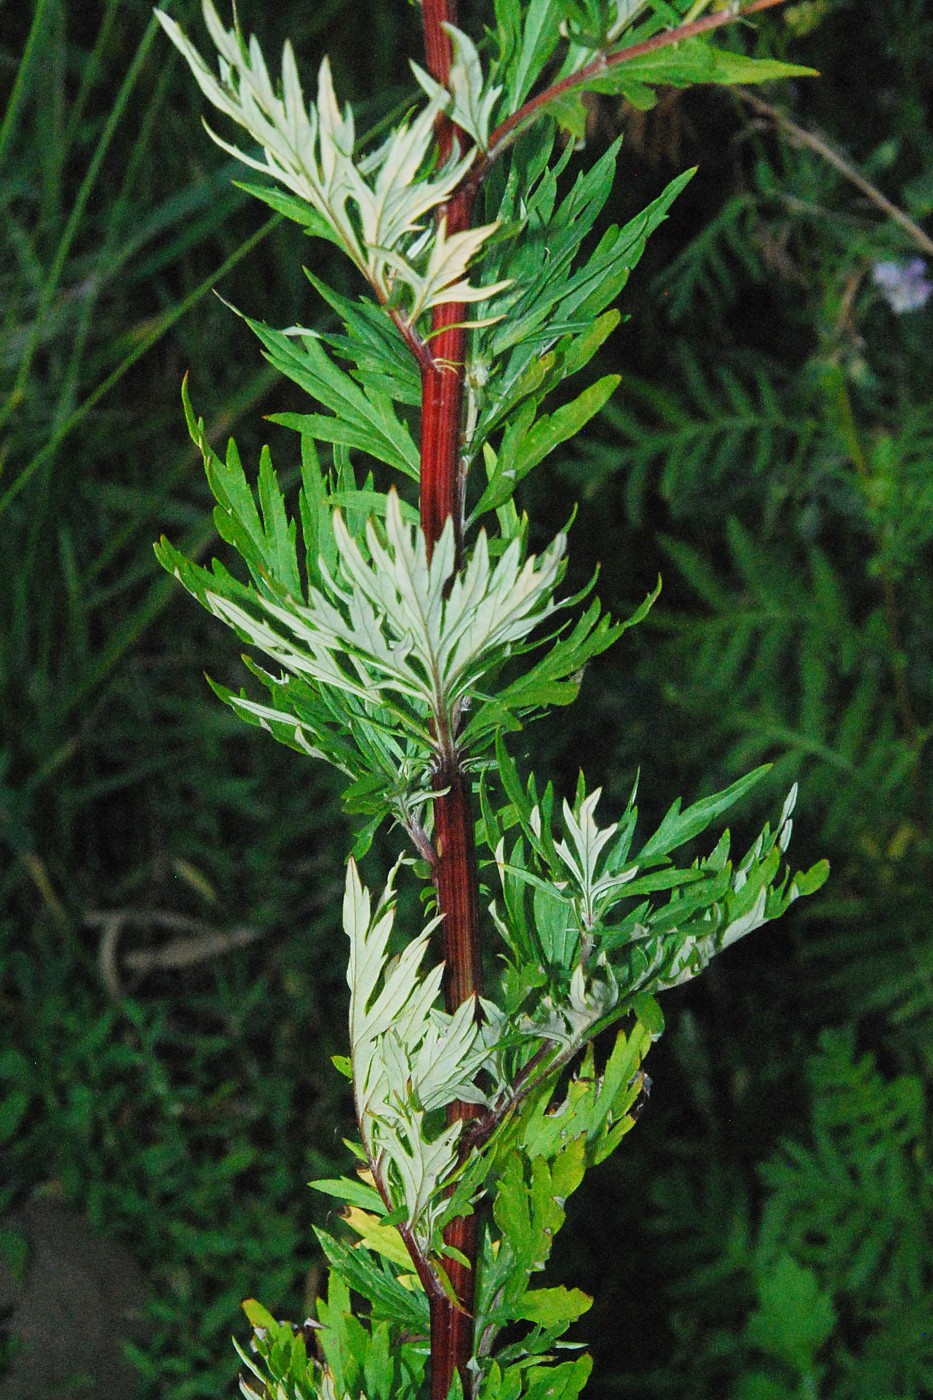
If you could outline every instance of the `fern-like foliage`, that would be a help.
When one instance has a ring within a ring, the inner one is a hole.
[[[657,280],[656,289],[664,299],[665,310],[673,321],[678,322],[688,310],[697,311],[701,305],[706,315],[717,317],[734,304],[742,285],[740,272],[757,282],[762,276],[764,263],[759,243],[761,233],[757,200],[749,190],[731,195],[682,252],[667,264]]]
[[[871,1056],[857,1052],[854,1032],[825,1032],[807,1066],[807,1086],[812,1099],[807,1135],[787,1139],[759,1170],[765,1196],[759,1224],[739,1190],[718,1191],[699,1165],[655,1186],[656,1226],[662,1239],[682,1236],[692,1218],[698,1250],[682,1270],[674,1329],[687,1344],[677,1345],[669,1367],[692,1394],[766,1400],[817,1393],[829,1400],[865,1400],[882,1395],[921,1400],[933,1383],[933,1339],[928,1325],[933,1294],[933,1188],[923,1084],[918,1075],[883,1076]],[[745,1320],[740,1327],[722,1324],[722,1301]],[[704,1196],[709,1187],[715,1192],[715,1204]]]
[[[709,500],[711,490],[736,505],[748,499],[785,462],[789,468],[813,434],[817,421],[782,388],[780,371],[766,363],[704,365],[694,349],[685,344],[677,351],[676,380],[661,385],[627,374],[622,376],[618,398],[606,409],[602,419],[612,431],[612,438],[583,444],[569,475],[593,495],[611,472],[624,474],[628,512],[635,523],[644,523],[647,494],[658,492],[677,519],[691,516]]]
[[[784,751],[787,770],[804,771],[821,799],[826,833],[838,836],[858,813],[863,821],[880,804],[890,812],[902,793],[916,755],[910,741],[900,735],[890,701],[890,673],[886,676],[889,642],[881,603],[857,621],[826,554],[814,544],[809,549],[764,547],[734,518],[728,524],[729,570],[715,572],[696,547],[668,538],[667,551],[704,606],[704,612],[688,616],[667,615],[659,621],[668,634],[667,654],[675,674],[682,675],[685,659],[690,655],[690,701],[709,709],[719,738],[727,743],[729,764]]]

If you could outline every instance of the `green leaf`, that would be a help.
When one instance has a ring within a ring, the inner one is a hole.
[[[297,341],[261,322],[243,317],[265,347],[266,359],[332,412],[333,417],[287,413],[271,416],[271,420],[313,435],[318,439],[355,448],[418,480],[420,475],[420,461],[417,448],[407,428],[400,420],[389,395],[372,388],[366,393],[327,354],[317,339],[307,335]]]
[[[258,199],[288,219],[301,225],[308,234],[328,241],[340,248],[344,247],[343,240],[338,237],[326,219],[309,204],[296,195],[290,194],[273,186],[238,180],[232,183],[238,188]]]
[[[647,994],[642,994],[633,999],[633,1009],[640,1022],[644,1025],[651,1036],[655,1040],[664,1032],[665,1022],[662,1010],[655,998]]]
[[[525,196],[523,214],[515,220],[512,242],[503,244],[497,259],[493,248],[490,260],[496,276],[512,278],[513,287],[500,301],[500,309],[508,312],[502,321],[480,337],[496,359],[513,346],[525,346],[520,369],[510,363],[505,372],[508,385],[549,342],[528,347],[529,337],[542,334],[546,321],[568,322],[572,319],[568,306],[568,284],[575,275],[572,270],[573,262],[611,193],[621,141],[616,140],[590,169],[580,175],[555,212],[550,208],[557,188],[544,176],[535,197]],[[607,295],[603,308],[613,298]]]
[[[497,729],[517,729],[522,721],[546,710],[549,706],[570,704],[579,692],[586,664],[596,656],[607,650],[628,628],[643,620],[660,591],[660,580],[658,585],[629,618],[615,622],[602,613],[599,601],[594,601],[568,634],[555,642],[539,661],[478,706],[465,731],[464,739],[477,751],[483,749]]]
[[[267,447],[261,450],[258,490],[261,518],[252,489],[247,481],[235,441],[229,440],[225,459],[221,459],[208,443],[202,419],[196,418],[188,393],[186,377],[182,387],[182,398],[189,434],[201,453],[207,477],[216,501],[214,520],[219,536],[235,547],[246,563],[254,580],[263,592],[276,597],[286,594],[296,598],[302,592],[296,552],[296,525],[288,520]]]
[[[614,308],[598,316],[592,322],[582,321],[580,333],[569,336],[558,344],[557,355],[562,378],[568,377],[584,367],[608,337],[618,326],[622,318],[620,312]]]
[[[640,865],[659,859],[704,831],[715,819],[741,799],[769,771],[771,764],[761,766],[723,790],[699,801],[682,811],[679,797],[671,806],[658,829],[639,851],[636,862]]]
[[[328,505],[346,512],[357,511],[364,513],[367,518],[385,518],[388,510],[388,496],[384,493],[368,490],[337,491],[332,492],[328,497]],[[418,510],[406,501],[399,499],[398,503],[401,519],[410,526],[417,526],[421,520]]]
[[[814,864],[808,871],[795,874],[793,884],[800,896],[808,896],[816,892],[826,883],[830,873],[830,866],[828,860],[822,859]]]
[[[242,1304],[242,1308],[253,1328],[273,1329],[277,1327],[276,1320],[272,1315],[263,1305],[253,1298],[246,1298]]]
[[[522,0],[494,0],[495,23],[493,33],[499,47],[496,74],[505,71],[513,59],[521,40]]]
[[[368,1211],[350,1205],[345,1214],[345,1218],[352,1229],[358,1233],[363,1247],[386,1259],[398,1269],[408,1269],[412,1267],[409,1253],[397,1228],[393,1225],[388,1225]],[[380,1213],[385,1214],[383,1206]]]
[[[478,362],[488,367],[488,386],[477,394],[479,413],[468,447],[474,456],[496,428],[505,424],[511,436],[502,445],[502,477],[486,493],[482,508],[487,509],[491,490],[508,501],[510,457],[532,425],[536,404],[568,375],[579,370],[616,323],[618,312],[606,312],[641,256],[650,233],[664,220],[671,203],[694,173],[690,170],[670,183],[661,196],[622,228],[609,228],[583,266],[572,268],[582,241],[612,190],[618,147],[616,142],[585,175],[581,175],[555,213],[551,209],[554,192],[544,179],[539,190],[528,195],[513,242],[490,251],[490,274],[511,277],[514,286],[497,300],[497,309],[506,313],[497,325],[479,335]]]
[[[591,1296],[576,1288],[571,1289],[561,1286],[528,1291],[515,1308],[515,1316],[547,1328],[565,1328],[591,1308],[593,1300]]]
[[[318,338],[356,366],[358,380],[364,388],[387,393],[395,403],[401,402],[417,407],[421,401],[421,384],[417,366],[397,327],[386,314],[384,309],[365,298],[350,299],[339,294],[306,270],[306,275],[319,294],[339,315],[346,329],[346,335],[341,336],[321,330],[315,333]]]
[[[570,967],[579,942],[579,932],[575,925],[572,907],[553,887],[542,885],[534,889],[533,906],[535,925],[546,957],[549,963],[560,968]]]
[[[817,1352],[832,1333],[837,1322],[831,1294],[822,1291],[815,1272],[798,1264],[790,1255],[783,1253],[760,1277],[758,1283],[759,1307],[748,1319],[746,1334],[749,1342],[804,1373],[811,1372]]]
[[[547,104],[547,112],[573,144],[584,143],[588,131],[590,116],[589,110],[580,92],[572,91],[560,95]]]
[[[287,519],[284,501],[280,492],[268,447],[264,446],[261,451],[258,487],[266,545],[266,556],[269,562],[273,578],[284,587],[285,592],[293,597],[300,597],[302,589],[296,554],[296,523]]]
[[[659,197],[621,228],[612,225],[603,235],[594,251],[582,266],[573,271],[572,264],[582,242],[608,198],[614,181],[619,144],[615,142],[593,167],[579,179],[554,216],[535,237],[522,238],[514,261],[504,261],[497,269],[498,275],[513,277],[517,291],[504,295],[499,306],[509,314],[488,333],[491,352],[498,357],[508,348],[522,344],[521,367],[548,345],[533,340],[546,335],[549,324],[559,327],[553,339],[559,338],[561,325],[585,316],[595,317],[613,301],[642,255],[649,236],[667,216],[670,206],[696,172],[690,169],[671,181]],[[515,375],[511,360],[505,371],[507,382]],[[547,261],[541,257],[542,244],[547,247]]]
[[[575,1400],[586,1384],[592,1369],[592,1358],[585,1354],[575,1360],[552,1366],[528,1368],[528,1381],[523,1400]]]
[[[625,92],[628,83],[686,87],[695,84],[751,84],[789,78],[819,76],[816,69],[769,59],[755,59],[720,47],[706,39],[698,36],[627,61],[612,68],[593,85],[595,90],[605,92]]]
[[[608,375],[595,382],[570,403],[531,422],[533,415],[524,410],[506,431],[492,478],[471,516],[473,521],[487,511],[498,508],[511,498],[518,483],[554,449],[577,434],[603,407],[619,383],[619,375]]]
[[[508,1298],[515,1300],[524,1293],[524,1281],[531,1272],[543,1266],[549,1254],[553,1236],[563,1223],[564,1211],[555,1198],[549,1166],[543,1157],[537,1156],[527,1166],[531,1180],[526,1179],[526,1160],[520,1152],[511,1150],[498,1179],[493,1208],[494,1217],[508,1243],[516,1268],[507,1285]]]
[[[316,1227],[315,1233],[329,1262],[340,1274],[346,1284],[372,1304],[374,1319],[384,1318],[416,1333],[426,1333],[429,1327],[428,1300],[424,1291],[408,1289],[400,1283],[391,1265],[377,1256],[364,1250],[352,1248]]]
[[[625,885],[623,893],[626,898],[669,889],[679,889],[705,877],[706,871],[699,869],[660,868],[644,876],[633,879]]]
[[[386,1208],[377,1190],[364,1182],[344,1177],[339,1178],[315,1180],[309,1183],[311,1188],[368,1211],[382,1215],[386,1214]]]
[[[559,22],[562,16],[560,0],[530,0],[526,12],[519,48],[509,73],[496,75],[505,78],[508,95],[508,112],[513,112],[522,104],[545,64],[560,41]]]

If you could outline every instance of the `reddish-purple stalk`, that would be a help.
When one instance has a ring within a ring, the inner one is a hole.
[[[461,461],[466,345],[466,305],[447,302],[433,309],[430,342],[426,345],[407,324],[401,328],[418,361],[422,378],[420,518],[430,557],[448,519],[452,518],[458,566],[463,548],[465,476]],[[443,735],[433,774],[434,851],[433,874],[439,911],[443,916],[444,992],[449,1013],[483,991],[478,915],[479,901],[471,785],[459,757],[455,735]],[[445,1243],[466,1262],[450,1255],[445,1262],[456,1302],[441,1288],[412,1241],[406,1240],[429,1297],[431,1332],[431,1400],[447,1400],[454,1373],[459,1372],[465,1393],[469,1393],[467,1366],[472,1353],[474,1282],[478,1239],[476,1214],[452,1221],[445,1231]],[[754,0],[742,10],[714,13],[607,56],[601,54],[592,63],[530,99],[491,134],[488,153],[476,160],[462,186],[439,212],[450,235],[471,227],[476,195],[487,169],[522,129],[554,99],[617,65],[785,1]],[[447,88],[452,60],[452,42],[443,24],[457,24],[457,0],[422,0],[426,63],[436,81]],[[472,1105],[457,1101],[448,1110],[449,1121],[473,1122],[464,1135],[465,1150],[475,1150],[494,1130],[497,1119]],[[442,113],[436,127],[439,160],[443,161],[466,144],[462,132]],[[530,1084],[539,1057],[525,1069]],[[515,1084],[519,1096],[528,1085]]]
[[[439,910],[443,915],[446,1008],[452,1012],[464,1001],[482,993],[477,876],[470,778],[459,764],[455,735],[450,735],[434,769],[434,879]],[[421,521],[430,555],[449,517],[453,519],[458,561],[462,550],[464,507],[460,462],[466,343],[464,304],[447,303],[433,309],[430,362],[422,362],[421,465]],[[467,1392],[467,1364],[472,1353],[474,1280],[477,1249],[477,1221],[473,1215],[452,1221],[445,1232],[445,1244],[464,1258],[448,1257],[447,1270],[456,1301],[436,1292],[430,1296],[432,1400],[445,1400],[457,1370]],[[457,22],[456,0],[422,0],[427,69],[442,86],[448,85],[452,54],[451,40],[443,25]],[[439,214],[451,235],[469,227],[472,219],[473,193],[462,189]],[[464,144],[460,131],[442,115],[437,128],[439,158],[443,161]],[[473,1119],[479,1109],[457,1101],[447,1113],[451,1122]]]

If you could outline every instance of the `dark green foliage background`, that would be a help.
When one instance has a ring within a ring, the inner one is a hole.
[[[628,129],[615,217],[631,217],[683,166],[701,166],[624,294],[628,322],[604,351],[605,371],[624,375],[617,398],[561,465],[530,480],[524,499],[543,538],[581,500],[570,548],[579,581],[601,560],[603,599],[624,615],[663,572],[666,587],[650,619],[591,669],[577,707],[528,735],[539,771],[549,762],[571,787],[578,764],[621,805],[639,766],[645,821],[769,758],[776,768],[756,802],[774,809],[792,779],[802,782],[795,859],[832,858],[833,880],[808,909],[737,949],[665,1005],[670,1028],[653,1055],[654,1098],[637,1132],[581,1193],[556,1255],[561,1280],[593,1291],[594,1393],[774,1400],[795,1395],[905,1400],[933,1389],[928,1100],[933,1058],[933,950],[929,935],[933,477],[931,306],[896,317],[871,286],[871,261],[917,254],[911,239],[816,153],[791,145],[733,96],[705,90],[666,101],[644,120],[607,101],[593,112],[592,150]],[[230,186],[234,170],[200,133],[194,86],[134,0],[81,8],[40,0],[32,8],[0,6],[0,55],[6,114],[0,121],[2,368],[0,711],[0,1212],[35,1193],[73,1205],[134,1250],[152,1285],[147,1340],[139,1350],[140,1396],[185,1400],[231,1393],[230,1335],[242,1296],[256,1292],[278,1313],[301,1316],[314,1287],[316,1203],[302,1183],[339,1163],[349,1104],[327,1058],[344,1044],[342,936],[334,916],[350,834],[328,774],[242,728],[209,694],[201,673],[238,685],[236,650],[156,567],[150,541],[167,528],[188,553],[213,549],[205,484],[185,436],[177,392],[185,370],[215,443],[234,429],[247,461],[267,435],[285,461],[289,435],[262,425],[261,414],[299,406],[210,287],[244,310],[281,326],[321,316],[300,262],[342,288],[345,272]],[[760,26],[768,52],[819,67],[823,77],[763,95],[846,151],[858,170],[922,224],[933,211],[933,31],[920,0],[879,10],[862,0],[818,0]],[[417,14],[396,0],[295,4],[240,6],[270,53],[288,33],[310,69],[325,48],[365,130],[402,96]],[[124,954],[169,943],[172,915],[259,934],[251,945],[187,969],[133,974]],[[102,979],[102,911],[126,913],[113,959],[125,996],[115,1001]],[[171,8],[196,29],[194,4]]]

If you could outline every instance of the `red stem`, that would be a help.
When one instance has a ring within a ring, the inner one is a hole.
[[[434,878],[439,910],[445,915],[442,927],[445,970],[445,1002],[449,1012],[481,993],[482,983],[478,920],[478,887],[470,781],[455,757],[438,766],[433,776],[434,787],[435,851]],[[478,1243],[476,1215],[453,1219],[445,1230],[445,1244],[461,1253],[469,1264],[452,1257],[446,1261],[447,1272],[459,1305],[455,1307],[445,1296],[431,1304],[432,1400],[446,1400],[455,1371],[459,1371],[466,1394],[468,1378],[466,1367],[473,1350],[473,1325],[474,1282]],[[457,1101],[448,1108],[448,1122],[467,1122],[480,1116],[480,1106]]]
[[[439,910],[444,916],[445,1001],[449,1012],[482,992],[478,918],[478,887],[470,780],[459,765],[454,736],[447,736],[446,751],[434,771],[434,879]],[[466,343],[464,304],[447,303],[433,309],[430,362],[422,359],[421,520],[430,557],[449,517],[453,520],[458,563],[463,546],[464,504],[460,459]],[[458,1304],[438,1295],[431,1296],[431,1400],[446,1400],[456,1371],[467,1394],[469,1379],[466,1368],[473,1350],[473,1303],[477,1240],[476,1217],[454,1219],[445,1230],[445,1243],[465,1257],[469,1265],[449,1257],[445,1265]],[[427,67],[437,81],[447,87],[453,47],[443,24],[457,22],[456,0],[422,0]],[[470,228],[474,193],[465,189],[455,194],[438,217],[445,217],[449,235]],[[438,154],[441,162],[465,146],[461,131],[442,114],[437,121]],[[466,1121],[479,1115],[477,1106],[456,1102],[448,1110],[449,1121]]]
[[[453,57],[452,42],[449,34],[443,26],[447,24],[458,25],[457,0],[424,0],[422,5],[426,60],[429,73],[443,86],[447,86]],[[442,113],[438,119],[437,133],[440,159],[445,162],[452,152],[455,139],[460,144],[458,128]]]
[[[434,309],[432,318],[431,361],[422,365],[421,520],[430,555],[448,517],[453,517],[457,560],[463,552],[464,500],[460,469],[460,449],[464,391],[464,364],[466,348],[466,331],[461,324],[467,315],[463,303],[444,303]],[[471,191],[456,193],[446,206],[447,230],[450,235],[470,227],[473,201]]]
[[[460,435],[463,403],[466,332],[461,325],[467,314],[463,303],[446,303],[434,308],[432,318],[431,357],[422,364],[421,519],[430,555],[448,517],[453,517],[458,561],[462,552],[463,504],[459,476]],[[452,42],[443,24],[457,24],[457,0],[423,0],[423,20],[427,66],[432,76],[443,86],[448,85],[452,54]],[[447,234],[462,232],[471,226],[473,193],[465,189],[456,193],[438,216],[446,218]],[[464,148],[463,133],[442,113],[437,120],[438,158],[443,162]]]
[[[435,813],[434,845],[436,854],[434,876],[439,904],[445,915],[442,931],[445,963],[445,1000],[452,1010],[480,992],[482,976],[476,930],[478,926],[478,902],[473,835],[474,827],[469,777],[454,763],[438,766],[433,776],[434,788],[441,791],[434,801]],[[458,1112],[453,1116],[460,1120],[464,1115]]]

